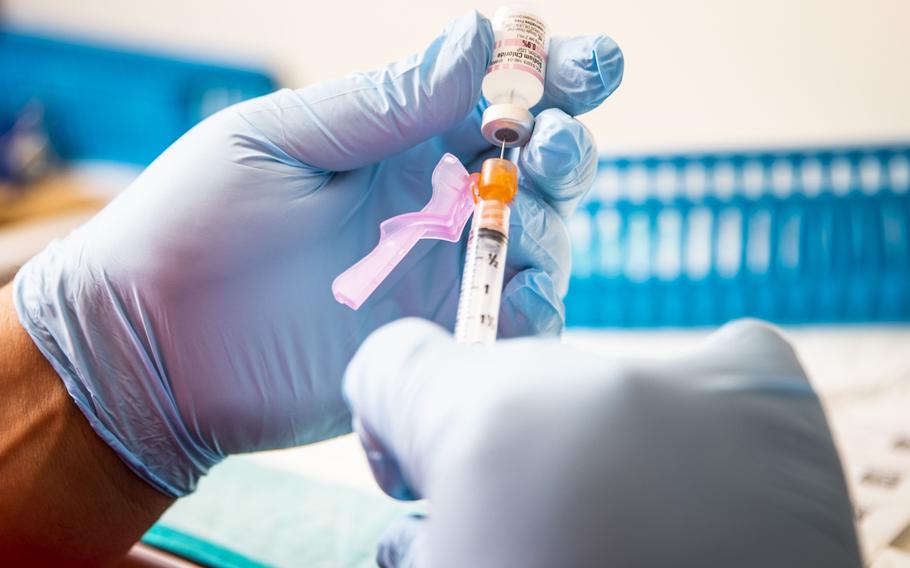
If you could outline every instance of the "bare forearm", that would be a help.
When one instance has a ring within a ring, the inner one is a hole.
[[[133,474],[95,433],[71,399],[53,369],[18,323],[13,306],[11,286],[0,289],[0,557],[17,564],[41,565],[48,563],[96,565],[110,563],[125,554],[129,548],[172,502],[171,498],[160,493]]]

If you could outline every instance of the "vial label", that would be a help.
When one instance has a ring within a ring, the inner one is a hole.
[[[497,40],[494,45],[492,60],[487,73],[504,69],[511,69],[524,71],[534,76],[543,84],[547,54],[545,50],[547,34],[546,25],[542,20],[532,14],[518,13],[507,16],[497,29]]]

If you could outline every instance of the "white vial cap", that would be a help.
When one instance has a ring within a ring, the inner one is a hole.
[[[483,113],[481,131],[485,139],[495,146],[502,146],[504,142],[506,147],[523,146],[530,139],[534,123],[533,115],[522,106],[506,103],[490,105]]]

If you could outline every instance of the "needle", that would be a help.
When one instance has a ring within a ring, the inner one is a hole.
[[[506,142],[505,138],[503,138],[501,152],[500,159],[502,159],[504,158],[504,154]]]

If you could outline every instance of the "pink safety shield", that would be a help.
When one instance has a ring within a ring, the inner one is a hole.
[[[384,221],[380,226],[380,241],[371,252],[336,278],[332,285],[332,292],[337,301],[357,310],[417,243],[421,239],[434,239],[457,242],[460,238],[466,223],[474,209],[474,202],[471,176],[456,157],[447,153],[440,159],[432,175],[432,196],[426,206],[418,212],[403,214]]]

